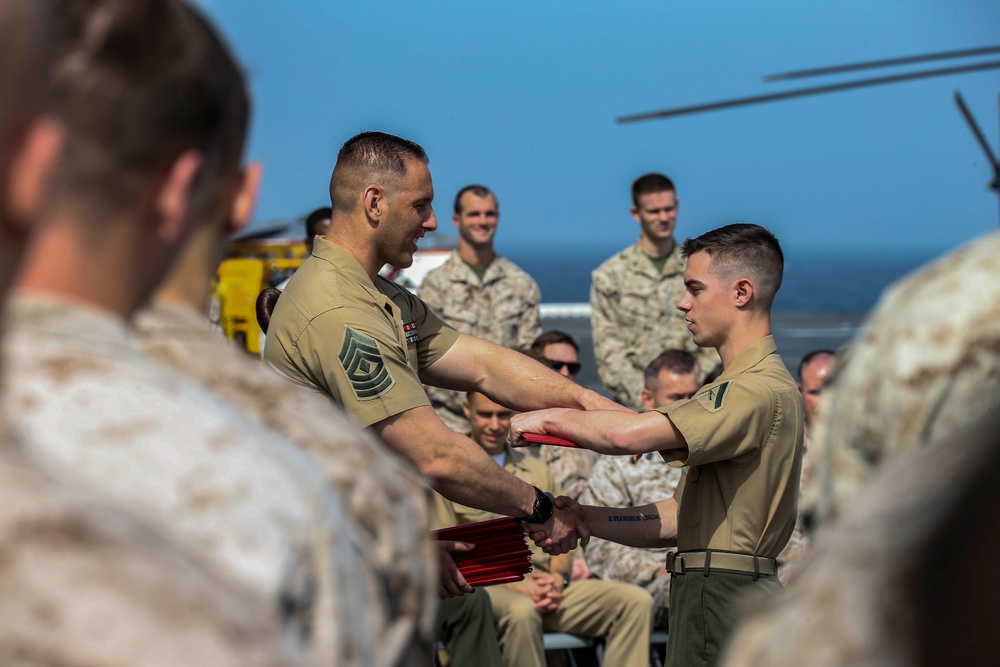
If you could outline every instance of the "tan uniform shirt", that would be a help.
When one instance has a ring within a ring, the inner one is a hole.
[[[40,296],[20,296],[10,300],[5,344],[7,388],[4,404],[31,454],[50,476],[73,488],[97,490],[140,516],[247,588],[266,598],[289,636],[325,664],[374,664],[375,623],[362,579],[356,575],[362,568],[356,535],[345,510],[316,465],[278,435],[248,424],[246,418],[200,387],[145,357],[123,320],[75,302]]]
[[[380,277],[374,283],[350,252],[319,236],[315,241],[313,255],[297,270],[275,306],[269,326],[265,362],[293,382],[330,396],[363,428],[413,408],[430,405],[417,374],[441,357],[458,338],[458,332],[446,325],[416,297],[404,289]]]
[[[644,385],[643,372],[648,363],[667,349],[683,349],[695,354],[700,364],[703,377],[720,363],[717,352],[711,348],[701,348],[696,345],[676,304],[684,291],[683,276],[686,263],[675,246],[660,273],[637,243],[608,259],[592,273],[591,308],[592,329],[597,367],[602,382],[609,392],[623,404],[636,410],[642,410],[641,393]]]
[[[777,353],[772,336],[766,336],[741,353],[714,383],[691,399],[656,408],[667,415],[687,441],[688,450],[666,450],[661,453],[670,465],[687,467],[677,493],[679,499],[678,522],[678,551],[716,549],[776,558],[794,529],[802,455],[804,415],[800,393]]]
[[[281,643],[272,601],[241,588],[135,516],[89,494],[73,493],[56,485],[28,460],[18,443],[0,427],[0,484],[4,499],[0,506],[0,551],[4,556],[0,576],[0,664],[11,667],[39,666],[174,667],[181,665],[210,665],[222,667],[270,667],[304,665],[304,655],[295,656]]]
[[[366,582],[367,596],[377,614],[378,665],[418,664],[431,653],[437,594],[436,554],[431,553],[427,533],[429,525],[427,487],[413,468],[376,440],[356,427],[328,398],[288,382],[257,364],[212,330],[204,315],[185,305],[157,304],[140,313],[135,323],[145,350],[153,357],[209,389],[237,409],[257,427],[278,432],[318,462],[345,503],[357,535],[361,538],[362,567],[355,575]]]
[[[817,520],[826,521],[848,502],[885,461],[949,433],[996,407],[1000,388],[1000,233],[994,231],[943,257],[889,288],[846,353],[838,354],[838,365],[827,380],[822,406],[811,429],[816,469],[812,486],[804,491],[804,503],[817,509]]]
[[[657,452],[644,454],[635,464],[630,462],[630,457],[604,456],[596,463],[580,502],[606,507],[636,507],[673,497],[682,475],[681,469],[669,466]],[[641,548],[626,546],[598,538],[593,538],[585,548],[586,560],[592,572],[603,579],[623,581],[645,586],[651,583],[665,565],[668,548]]]
[[[482,281],[454,250],[444,264],[428,273],[420,285],[418,293],[419,298],[448,324],[461,332],[513,349],[526,349],[541,333],[539,314],[540,292],[536,283],[528,274],[504,257],[497,255],[487,268]],[[468,433],[468,422],[464,415],[461,392],[431,387],[427,391],[436,412],[449,427],[460,433]]]

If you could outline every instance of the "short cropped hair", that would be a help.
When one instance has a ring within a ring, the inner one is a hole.
[[[644,369],[644,383],[646,388],[651,390],[653,385],[658,379],[660,373],[665,370],[669,372],[681,375],[688,374],[697,374],[699,370],[697,359],[693,354],[681,349],[668,349],[652,360]]]
[[[196,179],[195,206],[210,207],[222,201],[227,179],[238,167],[246,134],[250,104],[244,78],[231,53],[201,13],[182,0],[62,0],[58,14],[57,63],[52,84],[55,110],[67,127],[66,143],[54,179],[57,196],[79,207],[78,214],[92,217],[118,214],[135,203],[149,184],[185,150],[198,150],[204,159]]]
[[[333,210],[339,213],[348,213],[352,211],[356,203],[361,188],[380,176],[401,177],[406,175],[406,160],[417,160],[425,164],[429,164],[429,158],[423,148],[416,143],[387,133],[370,131],[361,133],[351,138],[341,147],[330,181],[330,193]]]
[[[836,352],[834,350],[826,349],[818,349],[810,352],[803,357],[800,362],[797,369],[797,380],[801,382],[802,374],[805,369],[816,357],[824,355],[836,356]]]
[[[315,230],[316,225],[323,220],[329,220],[332,216],[332,208],[328,206],[323,206],[314,210],[306,217],[304,221],[306,238],[311,239],[316,235]]]
[[[544,350],[548,345],[557,344],[568,344],[579,354],[579,346],[572,336],[560,330],[551,330],[542,333],[531,344],[530,349],[535,352],[544,356]]]
[[[631,187],[631,193],[633,204],[639,206],[639,197],[646,194],[662,192],[676,192],[675,186],[672,180],[663,174],[657,173],[648,173],[635,180]]]
[[[755,292],[768,307],[773,303],[773,299],[781,284],[783,271],[783,254],[777,239],[770,231],[759,225],[744,223],[735,223],[713,230],[693,239],[687,239],[681,249],[682,256],[689,258],[697,252],[705,252],[712,257],[712,273],[727,283],[742,277],[749,277],[753,283]]]
[[[454,202],[454,213],[461,216],[462,212],[461,198],[465,194],[470,192],[476,196],[482,198],[489,196],[493,198],[495,207],[499,212],[499,202],[494,192],[488,188],[484,186],[476,184],[472,184],[464,187],[457,192]]]

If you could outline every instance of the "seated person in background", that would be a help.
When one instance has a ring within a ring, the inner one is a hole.
[[[586,489],[587,481],[600,454],[588,450],[549,446],[540,448],[539,455],[542,460],[549,468],[555,480],[565,495],[578,499]],[[532,356],[564,376],[575,381],[580,370],[579,355],[579,346],[569,334],[555,329],[543,333],[535,339],[530,348]]]
[[[587,504],[614,507],[636,507],[672,497],[681,478],[681,469],[670,467],[658,452],[650,452],[638,458],[604,456],[597,462],[580,501]],[[654,599],[654,627],[667,628],[670,576],[666,569],[666,555],[668,548],[637,548],[595,538],[586,547],[585,554],[592,573],[603,579],[634,583],[646,588]],[[646,411],[692,397],[698,391],[700,370],[696,358],[688,351],[672,349],[659,354],[645,369],[641,401]]]
[[[504,663],[510,667],[544,667],[543,632],[564,632],[588,636],[607,637],[605,665],[627,666],[648,666],[652,603],[650,595],[638,586],[591,579],[569,583],[572,553],[551,557],[532,546],[534,572],[525,581],[486,588],[493,605]],[[478,393],[468,393],[465,406],[471,429],[471,438],[510,473],[530,484],[549,489],[559,489],[549,470],[537,459],[524,452],[511,450],[507,444],[511,411]],[[438,526],[455,525],[495,518],[500,515],[474,509],[448,501],[436,495]]]

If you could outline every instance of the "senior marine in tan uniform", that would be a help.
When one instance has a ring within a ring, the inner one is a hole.
[[[277,621],[267,600],[226,580],[210,567],[135,515],[95,493],[72,492],[54,482],[26,454],[18,435],[0,418],[0,547],[4,563],[0,578],[0,665],[142,665],[149,667],[208,664],[226,667],[300,665],[279,643]],[[18,87],[0,90],[0,304],[4,305],[7,289],[44,202],[45,184],[57,156],[63,131],[53,116],[43,115],[43,87],[51,75],[51,36],[57,11],[65,2],[0,0],[0,81],[18,81]]]
[[[798,390],[777,353],[770,332],[770,308],[782,276],[783,258],[777,239],[762,226],[735,223],[686,241],[682,250],[688,261],[684,276],[685,292],[677,303],[698,345],[716,347],[723,362],[723,373],[693,398],[638,415],[553,409],[518,415],[511,420],[512,435],[520,445],[525,432],[546,433],[566,438],[602,453],[620,455],[659,451],[671,465],[685,467],[686,474],[674,498],[634,508],[600,508],[562,499],[557,504],[574,508],[597,536],[633,546],[669,546],[676,541],[678,553],[666,563],[671,575],[671,635],[667,659],[672,666],[715,664],[735,624],[743,600],[780,590],[775,559],[794,528],[803,439],[803,408]]]
[[[673,306],[684,291],[683,276],[686,261],[678,250],[675,238],[676,221],[680,203],[672,180],[662,174],[650,173],[638,178],[630,187],[633,204],[629,212],[640,226],[640,236],[636,243],[607,260],[593,272],[591,292],[591,321],[597,367],[602,383],[619,402],[635,410],[642,410],[643,368],[664,349],[679,348],[695,354],[703,373],[707,375],[719,364],[719,357],[712,348],[699,348],[692,339],[682,316]]]
[[[331,181],[333,217],[328,237],[316,239],[313,255],[300,267],[275,306],[269,326],[265,362],[292,381],[332,397],[363,427],[370,427],[390,447],[415,464],[446,498],[477,508],[548,524],[553,539],[546,546],[557,553],[568,552],[587,531],[572,512],[553,509],[548,495],[501,470],[473,441],[446,428],[431,407],[421,384],[479,391],[516,410],[534,409],[556,404],[582,408],[613,407],[612,402],[562,377],[521,353],[460,333],[444,324],[424,303],[404,289],[380,277],[377,272],[386,262],[398,267],[410,266],[419,239],[437,226],[432,204],[434,192],[425,152],[418,144],[383,133],[367,132],[353,137],[341,148]],[[453,594],[469,588],[456,569],[451,580]]]
[[[98,0],[59,7],[56,63],[52,83],[54,111],[66,129],[65,141],[9,314],[5,356],[10,373],[3,399],[35,461],[59,484],[112,499],[207,562],[224,580],[262,599],[273,623],[302,658],[325,664],[375,664],[374,616],[360,572],[364,557],[353,524],[338,497],[307,458],[279,436],[247,425],[245,417],[193,384],[146,358],[127,321],[164,275],[189,230],[188,223],[230,198],[242,198],[245,182],[234,178],[249,110],[241,73],[210,25],[193,8],[176,0],[124,3]]]
[[[460,332],[513,349],[527,349],[541,332],[538,306],[541,298],[537,284],[527,273],[495,251],[494,242],[500,216],[496,194],[482,185],[470,185],[461,189],[455,197],[452,221],[459,234],[459,245],[441,266],[429,272],[420,285],[417,296],[448,324]],[[432,405],[444,423],[457,432],[468,433],[468,423],[462,410],[463,394],[459,392],[430,387],[428,391]]]

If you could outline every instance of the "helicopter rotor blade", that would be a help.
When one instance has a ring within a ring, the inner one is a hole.
[[[960,92],[956,91],[954,97],[956,103],[959,109],[973,133],[991,165],[996,173],[1000,176],[1000,161],[994,156],[991,148],[985,136],[965,102],[963,97]]]
[[[981,63],[872,78],[756,96],[741,98],[635,114],[617,117],[616,122],[621,124],[693,114],[809,96],[914,80],[995,69],[1000,69],[1000,60]]]
[[[770,82],[819,76],[870,69],[898,66],[944,59],[977,57],[996,53],[1000,53],[1000,46],[990,46],[977,48],[942,52],[878,60],[808,69],[770,75],[763,77],[763,82]]]

